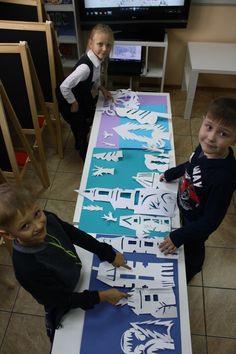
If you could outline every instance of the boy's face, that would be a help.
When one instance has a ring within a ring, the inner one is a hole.
[[[26,246],[30,246],[38,244],[43,242],[46,236],[46,217],[43,211],[35,204],[31,208],[27,208],[23,215],[19,210],[14,220],[8,228],[7,227],[8,236],[18,240],[19,243]]]
[[[235,145],[236,139],[236,127],[229,127],[225,125],[219,121],[215,120],[212,114],[209,111],[203,121],[199,131],[199,142],[205,155],[209,158],[226,158],[229,152],[229,146]]]
[[[109,34],[100,31],[96,31],[98,32],[95,32],[93,38],[89,40],[89,47],[100,60],[104,60],[109,54],[112,46],[112,42]]]

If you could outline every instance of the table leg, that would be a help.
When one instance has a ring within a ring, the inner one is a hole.
[[[191,70],[190,73],[189,78],[189,82],[187,90],[187,95],[185,109],[184,115],[184,119],[190,119],[191,115],[193,102],[195,94],[198,78],[199,73],[196,71]]]

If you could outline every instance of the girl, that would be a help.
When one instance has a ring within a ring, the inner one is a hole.
[[[96,99],[92,96],[91,89],[94,88],[100,90],[105,98],[106,99],[111,98],[111,93],[101,86],[100,77],[101,65],[105,58],[107,58],[113,45],[114,39],[112,31],[108,25],[98,24],[92,30],[88,40],[87,53],[80,58],[74,70],[62,83],[57,89],[57,98],[60,112],[65,120],[70,124],[75,140],[75,149],[80,150],[80,155],[82,159],[85,159],[87,148],[87,136],[93,121]]]

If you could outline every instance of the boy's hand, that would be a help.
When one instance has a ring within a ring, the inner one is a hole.
[[[167,182],[165,178],[164,174],[160,175],[160,179],[159,177],[160,182]]]
[[[103,291],[99,291],[99,294],[100,302],[107,302],[113,305],[116,305],[121,299],[129,297],[130,295],[119,291],[116,289],[112,289],[114,288],[107,290]]]
[[[130,270],[131,268],[132,267],[128,266],[124,257],[123,254],[122,254],[118,252],[117,251],[116,256],[112,264],[113,266],[118,267],[123,267]]]
[[[77,100],[75,101],[71,104],[71,105],[70,109],[72,113],[74,113],[78,112],[79,108],[79,105]]]
[[[173,243],[170,238],[171,237],[166,237],[162,243],[160,244],[159,248],[161,252],[165,254],[165,255],[174,253],[175,252],[177,248]]]

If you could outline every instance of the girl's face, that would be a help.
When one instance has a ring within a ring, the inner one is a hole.
[[[108,33],[100,31],[96,31],[93,36],[89,41],[88,47],[92,50],[95,55],[101,60],[104,60],[109,54],[111,50],[112,46],[112,41],[111,37]]]
[[[35,204],[30,208],[26,209],[23,214],[19,210],[14,220],[11,225],[8,229],[8,234],[15,239],[17,239],[19,243],[26,246],[30,246],[41,243],[43,242],[46,236],[46,217],[43,211]]]

